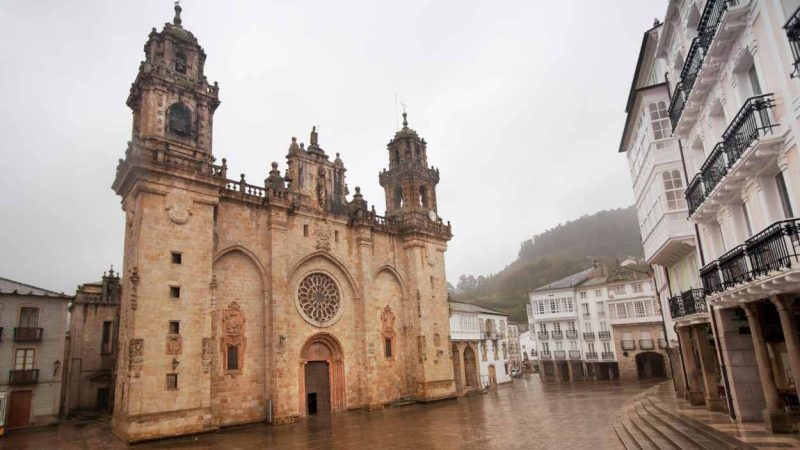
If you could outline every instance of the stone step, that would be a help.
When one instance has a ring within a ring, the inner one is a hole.
[[[620,414],[620,422],[623,428],[627,431],[635,445],[635,447],[628,448],[628,450],[658,450],[658,448],[648,439],[646,435],[639,430],[639,428],[634,425],[626,412],[626,408],[623,408],[623,410]],[[622,442],[625,446],[625,441]]]
[[[657,408],[649,397],[642,402],[648,412],[654,419],[659,421],[673,432],[682,436],[693,443],[695,447],[704,450],[727,450],[734,448],[726,443],[721,442],[690,426],[681,421],[670,414],[667,414]]]
[[[637,411],[635,402],[630,404],[625,408],[625,412],[634,424],[655,447],[660,450],[680,450],[680,447],[675,445],[659,433],[658,430],[645,420],[645,418],[639,415],[639,411]]]
[[[701,450],[703,449],[694,442],[669,427],[648,411],[643,403],[646,399],[635,401],[634,406],[639,416],[659,434],[672,445],[680,449],[689,450]]]
[[[626,450],[642,450],[642,448],[638,445],[633,437],[630,433],[625,427],[622,421],[621,413],[617,413],[614,417],[614,429],[618,437]]]

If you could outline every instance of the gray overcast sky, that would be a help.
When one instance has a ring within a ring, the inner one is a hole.
[[[604,209],[629,206],[634,201],[625,157],[616,153],[624,121],[624,107],[643,34],[665,12],[666,0],[442,1],[220,1],[184,0],[183,26],[194,33],[207,53],[206,75],[220,84],[222,103],[215,116],[214,154],[227,159],[232,178],[244,171],[250,184],[261,184],[274,160],[283,168],[292,135],[306,143],[312,124],[320,125],[320,145],[331,155],[341,152],[350,188],[361,186],[367,200],[384,212],[383,190],[378,183],[378,171],[388,166],[386,145],[396,130],[394,94],[407,102],[410,126],[427,139],[430,164],[440,167],[439,214],[455,227],[446,262],[451,283],[462,273],[485,274],[497,272],[515,258],[521,241],[561,222]],[[125,103],[130,83],[134,81],[149,30],[173,19],[172,1],[162,0],[117,2],[0,0],[0,85],[3,89],[0,128],[3,174],[0,178],[0,276],[72,294],[79,283],[97,280],[111,263],[120,268],[125,222],[119,199],[110,189],[118,158],[122,158],[131,130],[131,114]]]

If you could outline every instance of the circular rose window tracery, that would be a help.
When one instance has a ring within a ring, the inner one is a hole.
[[[327,326],[336,317],[341,305],[341,300],[338,287],[334,281],[328,275],[321,273],[314,273],[305,277],[300,284],[298,291],[298,303],[302,313],[308,320],[318,326]]]

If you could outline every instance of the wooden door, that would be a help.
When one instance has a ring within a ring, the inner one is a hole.
[[[9,402],[8,417],[6,423],[6,427],[10,429],[14,428],[27,427],[30,423],[30,419],[32,395],[32,391],[15,391],[11,393]]]
[[[109,410],[109,398],[110,388],[98,388],[97,391],[96,409],[101,410]]]
[[[307,414],[326,413],[331,411],[331,398],[329,376],[329,363],[320,361],[313,361],[307,363],[305,367],[305,386],[306,394]]]

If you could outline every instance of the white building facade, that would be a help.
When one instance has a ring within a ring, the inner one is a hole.
[[[508,328],[508,315],[503,313],[467,303],[450,301],[450,309],[451,351],[453,355],[454,372],[456,380],[457,391],[462,394],[474,389],[491,387],[511,381],[511,357],[509,347],[510,336]]]

